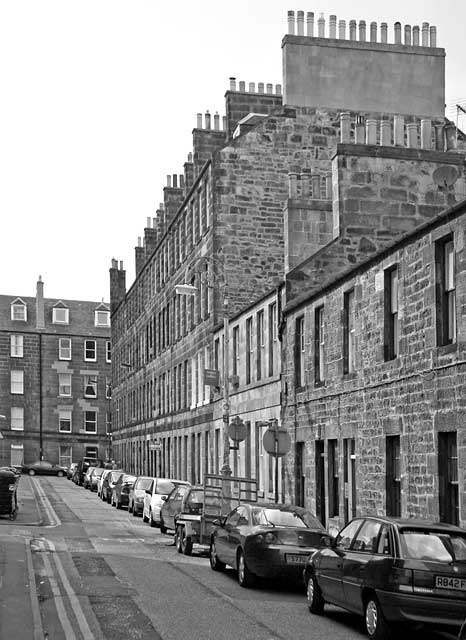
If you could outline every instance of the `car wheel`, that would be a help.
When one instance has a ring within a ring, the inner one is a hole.
[[[164,534],[167,532],[167,528],[164,523],[162,516],[160,516],[160,523],[159,525],[161,533]]]
[[[183,527],[180,533],[180,545],[182,554],[185,555],[190,556],[192,553],[193,544],[190,537],[186,535],[186,529]]]
[[[247,588],[252,586],[254,582],[254,575],[249,569],[246,562],[243,551],[239,550],[237,558],[237,571],[238,581],[241,587]]]
[[[36,473],[34,469],[30,469],[28,472],[28,473],[30,476],[34,476]]]
[[[138,515],[138,513],[135,507],[133,505],[132,513],[133,517],[137,517]]]
[[[121,503],[118,499],[119,498],[115,498],[115,505],[116,509],[120,509],[122,508],[122,504]]]
[[[64,472],[62,471],[58,471],[57,475],[58,477],[62,477],[64,476]]]
[[[388,640],[390,637],[390,629],[383,615],[381,608],[375,595],[370,595],[367,599],[365,605],[365,615],[366,629],[370,640]]]
[[[314,614],[318,615],[323,613],[324,607],[325,602],[322,596],[320,588],[317,583],[315,576],[310,576],[307,583],[307,598],[309,611]]]
[[[145,521],[145,523],[149,522],[149,518],[146,516],[145,515],[143,511],[143,515],[142,518],[144,523]]]
[[[226,564],[219,559],[217,554],[215,542],[212,540],[210,545],[209,558],[211,569],[215,571],[225,571]]]

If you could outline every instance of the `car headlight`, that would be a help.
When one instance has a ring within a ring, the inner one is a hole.
[[[277,537],[274,533],[270,532],[268,532],[264,534],[258,534],[255,538],[255,542],[266,545],[277,544],[279,541]]]

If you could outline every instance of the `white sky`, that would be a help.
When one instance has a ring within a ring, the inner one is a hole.
[[[446,101],[466,100],[465,49],[466,3],[453,0],[387,0],[381,2],[333,0],[324,6],[285,3],[280,0],[179,0],[172,2],[157,0],[0,0],[0,213],[1,217],[0,294],[33,296],[39,273],[45,282],[45,297],[109,301],[109,269],[112,256],[125,262],[128,289],[134,278],[134,249],[149,217],[153,217],[162,198],[167,174],[181,174],[188,152],[192,150],[192,134],[197,112],[224,113],[224,96],[231,76],[248,82],[281,83],[281,41],[287,30],[287,9],[324,12],[327,24],[329,14],[336,14],[338,19],[389,22],[389,42],[393,41],[393,22],[415,25],[426,21],[437,26],[437,43],[446,49]]]

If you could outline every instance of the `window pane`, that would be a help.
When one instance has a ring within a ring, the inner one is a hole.
[[[11,430],[24,430],[24,407],[11,407]]]

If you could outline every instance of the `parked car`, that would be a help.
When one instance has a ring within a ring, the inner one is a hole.
[[[216,571],[222,571],[228,565],[236,569],[239,583],[243,588],[253,586],[256,577],[268,578],[289,577],[299,582],[302,577],[302,570],[310,554],[320,547],[324,539],[329,537],[320,521],[312,514],[303,508],[292,505],[268,504],[263,505],[253,504],[241,504],[225,517],[217,519],[211,537],[209,556],[211,568]]]
[[[67,469],[67,474],[66,472],[67,478],[71,480],[75,471],[77,467],[77,463],[76,462],[72,462]]]
[[[91,477],[93,473],[94,469],[98,468],[94,466],[89,466],[85,472],[83,476],[83,480],[82,484],[83,488],[88,489],[90,490],[91,484]]]
[[[103,474],[104,470],[104,469],[100,467],[94,467],[92,468],[92,472],[90,476],[90,487],[89,487],[91,491],[97,491],[98,483],[99,477]]]
[[[143,507],[143,522],[150,522],[150,526],[154,527],[160,524],[160,510],[165,499],[175,486],[182,485],[190,485],[190,482],[164,478],[154,478],[145,493]],[[165,534],[166,530],[161,527],[161,532]]]
[[[464,620],[466,608],[466,530],[452,525],[421,520],[384,517],[358,517],[349,522],[329,544],[310,557],[304,571],[309,611],[321,615],[327,602],[365,616],[367,635],[373,640],[380,640],[390,637],[391,628],[395,623],[428,624],[430,628],[458,628]]]
[[[136,479],[136,476],[128,474],[123,473],[119,477],[113,487],[111,492],[111,496],[110,503],[118,509],[119,509],[123,506],[128,506],[129,502],[129,492],[130,488],[134,483]]]
[[[67,471],[67,467],[59,465],[43,460],[27,464],[22,465],[22,472],[31,475],[54,475],[62,477],[66,475]]]
[[[111,469],[105,469],[105,467],[101,475],[97,479],[97,497],[101,497],[103,482],[108,474],[110,473]]]
[[[466,640],[466,618],[460,629],[458,636],[458,640]]]
[[[136,517],[137,516],[142,515],[143,511],[145,492],[149,487],[154,478],[146,476],[138,476],[134,484],[130,489],[129,494],[129,498],[128,511]]]
[[[97,466],[102,467],[103,465],[102,461],[99,459],[87,457],[83,457],[82,459],[78,461],[76,470],[74,476],[74,481],[78,486],[82,486],[84,482],[84,476],[86,472],[90,466]]]
[[[122,469],[116,470],[108,470],[110,471],[105,477],[102,482],[100,496],[103,501],[110,503],[111,499],[112,490],[119,477],[124,473]]]
[[[204,488],[200,486],[179,485],[174,487],[163,503],[160,514],[160,526],[165,530],[176,530],[176,520],[182,510],[198,515],[202,510],[204,498]]]

